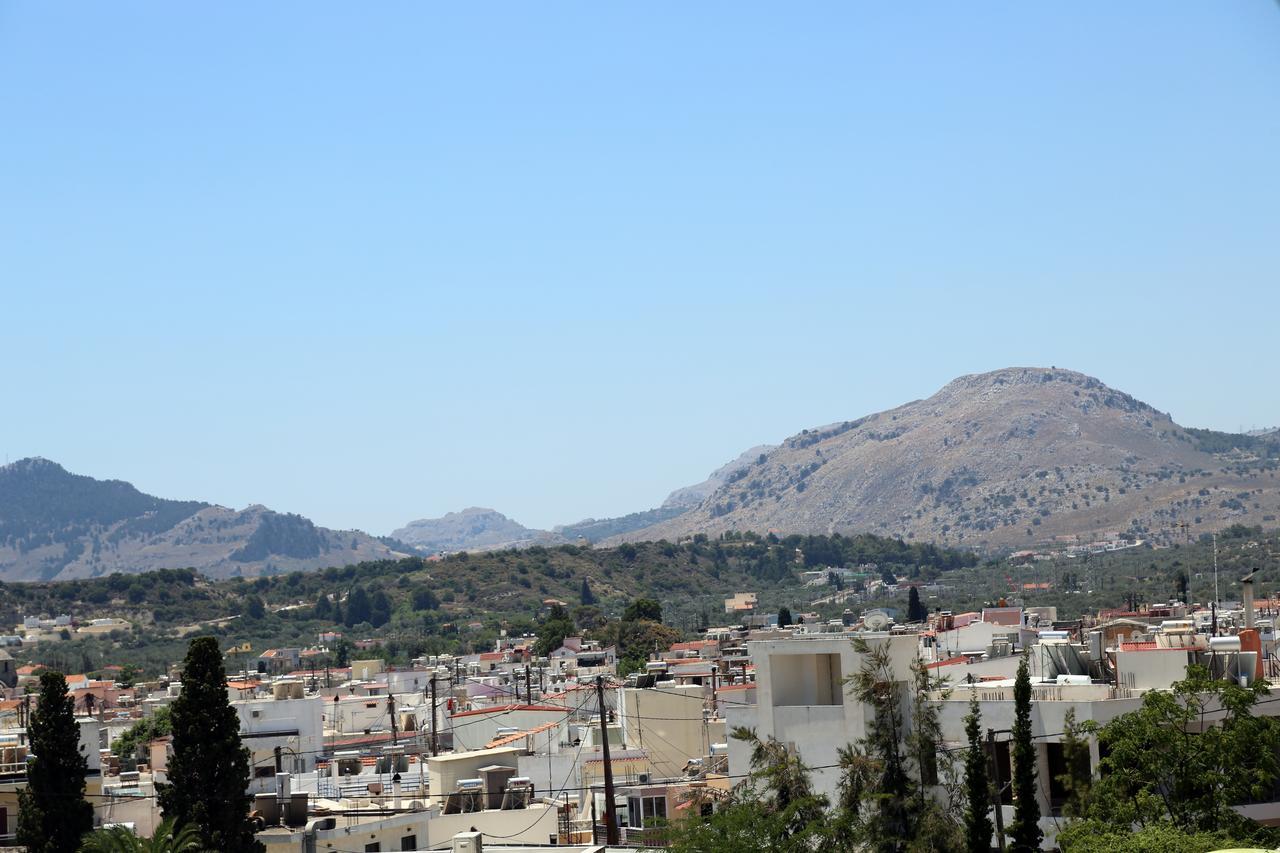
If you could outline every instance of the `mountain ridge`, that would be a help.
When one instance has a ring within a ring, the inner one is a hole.
[[[0,467],[0,580],[46,580],[94,577],[118,571],[131,573],[161,568],[194,568],[211,577],[267,574],[296,569],[311,569],[360,559],[381,559],[407,555],[360,531],[340,531],[319,527],[300,515],[277,512],[257,504],[238,511],[201,501],[178,501],[147,495],[123,480],[100,480],[70,472],[54,461],[33,456]]]
[[[1280,437],[1253,437],[1180,427],[1167,414],[1088,375],[1058,368],[1017,367],[957,377],[931,396],[850,421],[800,431],[732,476],[694,508],[672,519],[606,540],[603,544],[744,530],[814,533],[863,531],[996,550],[1041,543],[1125,534],[1166,540],[1238,521],[1274,523],[1280,504],[1274,473],[1280,457]]]

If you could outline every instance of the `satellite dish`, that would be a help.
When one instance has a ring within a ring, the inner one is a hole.
[[[892,620],[887,613],[878,609],[870,611],[864,615],[863,620],[864,625],[867,630],[878,631],[885,630],[891,626]]]

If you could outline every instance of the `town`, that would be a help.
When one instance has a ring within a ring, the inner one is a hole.
[[[1013,824],[1017,805],[1010,785],[1016,770],[1012,739],[1018,667],[1029,670],[1038,830],[1052,848],[1069,798],[1067,741],[1140,709],[1147,693],[1169,691],[1197,666],[1214,679],[1245,687],[1277,678],[1275,600],[1254,600],[1252,577],[1245,577],[1242,601],[1198,608],[1175,603],[1060,620],[1054,608],[1003,601],[970,613],[935,610],[922,621],[899,624],[882,609],[830,620],[759,613],[755,594],[742,592],[724,600],[724,624],[652,652],[641,670],[619,677],[616,649],[569,635],[546,655],[535,654],[536,636],[504,637],[487,653],[423,657],[398,668],[374,657],[332,666],[327,648],[223,649],[226,694],[248,756],[249,824],[266,851],[517,850],[549,845],[581,850],[666,847],[683,827],[710,819],[757,770],[743,730],[780,745],[810,768],[814,793],[834,801],[841,793],[840,747],[866,741],[875,710],[849,685],[878,653],[883,679],[906,689],[926,673],[925,700],[936,718],[939,754],[965,750],[967,716],[976,708],[984,728],[983,755],[994,772],[991,805],[995,828]],[[64,677],[87,769],[84,792],[97,827],[118,827],[147,838],[163,825],[159,798],[174,756],[174,735],[155,733],[184,689],[178,663],[166,678],[123,684],[118,667]],[[41,670],[1,654],[0,675],[9,698],[1,704],[0,835],[13,840],[26,778],[33,704],[41,686]],[[1259,823],[1280,823],[1280,792],[1236,808]],[[1095,775],[1105,754],[1095,734],[1085,734],[1085,777]],[[947,794],[940,779],[920,780],[940,802]],[[1262,716],[1280,716],[1265,697],[1256,704]]]

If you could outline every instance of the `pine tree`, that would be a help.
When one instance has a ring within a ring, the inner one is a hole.
[[[317,600],[313,610],[313,614],[314,618],[322,620],[329,619],[333,612],[333,605],[327,594],[321,594]]]
[[[32,713],[29,730],[30,747],[35,757],[30,760],[27,771],[28,786],[19,793],[17,841],[33,853],[73,853],[79,848],[81,837],[93,828],[93,808],[84,798],[87,760],[80,750],[80,729],[74,718],[74,699],[68,695],[64,676],[59,672],[47,671],[40,675],[40,693],[37,705]]]
[[[249,753],[241,744],[238,715],[229,703],[222,654],[214,637],[201,637],[191,643],[183,665],[181,694],[172,704],[173,755],[168,766],[169,783],[159,786],[159,801],[165,817],[197,827],[206,848],[233,853],[245,853],[262,850],[247,821],[250,799],[246,791],[249,781]]]
[[[1027,654],[1024,652],[1018,668],[1014,691],[1015,717],[1012,730],[1013,769],[1012,790],[1014,798],[1014,816],[1008,833],[1011,839],[1010,853],[1034,853],[1039,850],[1043,834],[1039,826],[1040,810],[1037,797],[1036,758],[1032,735],[1031,707],[1032,695]]]
[[[971,693],[970,711],[965,720],[965,730],[968,742],[968,748],[965,759],[967,801],[965,815],[966,850],[970,853],[989,853],[993,834],[993,824],[989,813],[991,801],[987,769],[988,761],[981,741],[980,724],[981,717],[976,693]]]

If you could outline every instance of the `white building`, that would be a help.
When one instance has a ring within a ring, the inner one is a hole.
[[[324,745],[322,722],[323,699],[319,696],[303,697],[301,681],[282,679],[272,685],[273,697],[231,702],[240,719],[241,740],[249,750],[253,777],[250,788],[251,793],[274,790],[275,748],[281,747],[282,769],[295,774],[315,770],[315,763]]]

